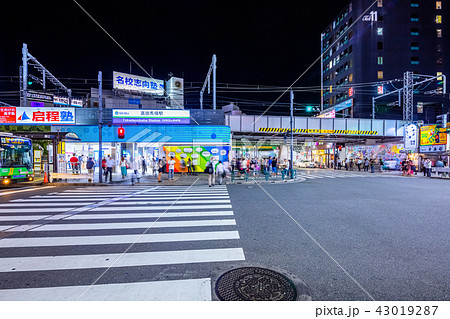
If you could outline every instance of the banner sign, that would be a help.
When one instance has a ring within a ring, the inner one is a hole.
[[[336,116],[336,112],[337,111],[334,110],[318,115],[317,118],[335,118]]]
[[[417,149],[418,131],[417,127],[415,124],[411,124],[405,127],[405,149],[414,151]]]
[[[151,110],[129,109],[113,109],[113,124],[190,124],[190,110]]]
[[[16,124],[75,124],[75,112],[74,108],[38,108],[16,107]]]
[[[14,107],[0,107],[0,123],[15,123],[16,121],[16,108]]]
[[[347,135],[378,135],[378,131],[369,131],[347,130],[333,130],[311,129],[293,129],[294,134],[295,133],[305,133],[326,134]],[[290,129],[286,128],[259,128],[260,133],[261,132],[266,132],[270,133],[277,132],[283,133],[284,132],[290,132]]]
[[[151,78],[134,75],[113,71],[113,89],[132,91],[137,91],[145,93],[160,95],[164,95],[164,81]]]
[[[67,97],[54,96],[53,101],[54,104],[56,105],[69,106],[69,98]],[[76,99],[72,98],[71,101],[71,106],[79,107],[83,107],[83,100],[81,99]]]
[[[430,125],[426,126],[422,126],[420,129],[420,145],[423,146],[445,145],[447,144],[447,135],[444,128],[444,132],[440,132],[440,129],[436,126],[438,125]]]
[[[44,93],[38,92],[27,91],[27,100],[34,101],[50,103],[53,103],[53,94]]]

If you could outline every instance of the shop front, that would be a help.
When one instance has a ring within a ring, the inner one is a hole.
[[[123,139],[118,138],[117,130],[120,126],[114,126],[102,128],[102,152],[99,151],[99,131],[98,126],[53,126],[51,131],[68,132],[73,132],[80,138],[80,142],[66,142],[61,155],[67,162],[74,155],[80,159],[82,170],[87,160],[91,156],[98,164],[100,158],[111,156],[117,166],[113,169],[117,171],[122,155],[130,164],[134,162],[141,168],[143,161],[150,172],[157,160],[164,157],[167,159],[173,156],[177,163],[175,167],[178,172],[182,162],[191,159],[197,171],[203,171],[207,162],[211,160],[220,160],[227,164],[230,150],[230,128],[225,126],[175,125],[133,125],[125,126],[125,135]]]

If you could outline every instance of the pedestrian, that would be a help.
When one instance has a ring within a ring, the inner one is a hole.
[[[340,170],[341,170],[342,164],[341,160],[339,157],[337,160],[337,169]]]
[[[361,171],[361,167],[362,161],[360,157],[359,159],[358,157],[357,162],[358,171]]]
[[[169,165],[169,169],[168,180],[173,180],[174,178],[174,173],[175,165],[176,161],[175,161],[173,156],[171,156],[169,161],[166,163]]]
[[[108,174],[109,174],[110,180],[111,183],[112,181],[112,173],[114,164],[114,160],[110,157],[112,156],[108,156],[106,163],[107,169],[106,175],[105,178],[105,182],[106,182],[108,178]]]
[[[344,164],[346,171],[348,171],[349,167],[348,163],[348,159],[346,158],[345,157]]]
[[[370,163],[368,159],[369,158],[365,158],[364,163],[364,171],[367,172],[368,172],[369,168],[369,165]]]
[[[371,159],[370,162],[371,173],[375,173],[375,163],[374,159]]]
[[[94,171],[95,163],[92,158],[93,157],[89,157],[89,158],[86,163],[86,167],[88,171],[88,181],[91,181],[93,184],[94,178]]]
[[[78,169],[79,165],[79,161],[75,154],[70,158],[71,167],[72,169],[72,173],[75,174],[79,173]]]
[[[107,161],[105,157],[103,157],[101,162],[101,166],[103,171],[103,175],[106,176],[107,172],[107,164],[106,166]]]
[[[137,177],[138,173],[139,163],[137,158],[135,158],[133,162],[132,168],[134,172],[134,176],[135,174]]]
[[[141,162],[142,168],[142,174],[145,175],[147,170],[147,167],[146,162],[144,156],[142,159],[142,164]]]
[[[219,161],[218,165],[216,166],[216,170],[218,177],[219,181],[219,185],[222,185],[223,179],[224,177],[225,179],[226,175],[224,164],[223,166],[222,161]]]
[[[196,169],[197,165],[198,167],[198,162],[197,158],[194,158],[192,161],[192,171],[194,176],[197,176]]]
[[[383,172],[383,168],[384,164],[382,159],[380,157],[379,162],[379,171],[382,172]]]
[[[406,176],[407,174],[407,162],[408,161],[404,160],[401,162],[402,168],[402,176]]]
[[[158,165],[158,181],[159,183],[162,182],[163,165],[163,164],[161,159],[159,159],[157,163]]]
[[[180,162],[180,169],[182,177],[184,175],[186,175],[186,162],[183,157],[182,159],[181,157]]]
[[[273,176],[276,176],[277,174],[277,159],[275,156],[272,161],[272,172]]]
[[[241,173],[245,174],[247,171],[247,162],[243,157],[241,160]]]
[[[208,174],[208,183],[209,187],[213,187],[215,184],[215,174],[213,162],[211,159],[206,165],[205,172],[206,173]]]
[[[349,162],[350,170],[351,171],[353,171],[353,167],[354,163],[353,159],[350,159],[350,164]]]
[[[192,161],[190,157],[187,162],[187,168],[188,172],[187,173],[188,175],[192,175]]]
[[[128,163],[127,159],[123,156],[122,155],[120,162],[120,166],[122,178],[123,179],[124,179],[126,175],[127,177],[127,169]]]

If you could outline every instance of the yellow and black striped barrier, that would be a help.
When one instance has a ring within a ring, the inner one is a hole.
[[[295,133],[307,133],[324,134],[357,135],[378,135],[378,131],[369,131],[347,130],[332,130],[310,129],[293,129],[294,134]],[[287,128],[259,128],[259,131],[262,132],[275,133],[279,133],[290,132],[291,130]]]

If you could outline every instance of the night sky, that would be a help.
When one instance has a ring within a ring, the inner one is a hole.
[[[204,80],[214,52],[218,58],[218,83],[262,85],[287,87],[320,55],[320,33],[345,6],[349,1],[136,1],[94,1],[78,0],[80,4],[149,72],[153,66],[154,78],[166,79],[169,72],[185,78],[187,108],[198,108],[198,88]],[[72,0],[60,1],[17,1],[8,3],[8,10],[1,10],[0,65],[0,76],[18,76],[21,60],[21,43],[27,43],[30,53],[36,58],[68,87],[87,89],[91,86],[96,86],[96,78],[99,70],[103,71],[106,89],[112,85],[112,70],[130,72],[130,59]],[[248,94],[218,92],[218,106],[234,99],[248,113],[263,109],[260,103],[251,102],[246,104],[242,99],[266,101],[266,107],[278,97],[281,93],[256,93]],[[11,83],[9,78],[1,77],[0,81],[0,101],[12,103],[19,99],[1,91],[18,91],[18,79]],[[320,64],[314,67],[296,86],[320,85]],[[295,102],[320,102],[320,94],[298,93]],[[68,78],[93,79],[90,85],[80,86],[79,82]],[[132,63],[132,74],[146,75],[136,64]],[[273,112],[285,112],[289,110],[278,107]],[[288,94],[279,101],[288,103]],[[194,82],[194,89],[189,89],[190,82]]]

